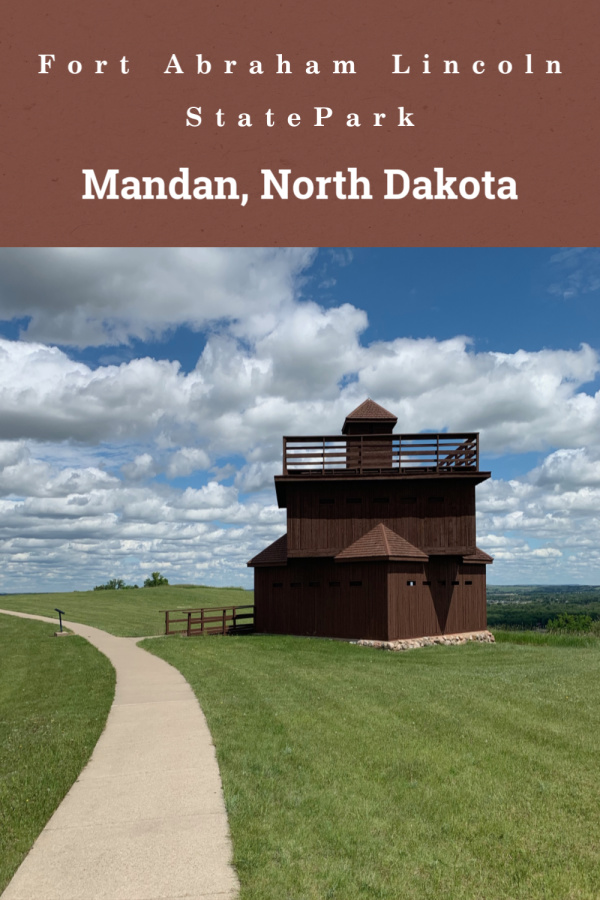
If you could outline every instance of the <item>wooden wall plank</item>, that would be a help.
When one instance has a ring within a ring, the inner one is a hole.
[[[413,479],[408,484],[388,481],[368,482],[347,482],[340,484],[295,483],[288,485],[287,496],[288,520],[288,549],[292,551],[307,551],[345,548],[381,522],[417,547],[449,550],[456,547],[475,547],[475,487],[471,484],[450,482],[449,477],[418,482]]]

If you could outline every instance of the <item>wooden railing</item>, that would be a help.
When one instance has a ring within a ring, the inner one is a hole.
[[[479,471],[479,437],[477,433],[465,434],[441,433],[437,434],[405,434],[283,437],[283,475],[323,476],[336,476],[375,474],[406,475],[430,472],[442,474]]]
[[[164,610],[165,618],[165,634],[187,634],[188,636],[200,634],[236,634],[247,633],[253,630],[254,624],[254,608],[251,604],[243,606],[211,607],[188,609]]]

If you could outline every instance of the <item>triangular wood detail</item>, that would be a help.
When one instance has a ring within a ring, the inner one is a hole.
[[[415,561],[426,562],[429,556],[383,524],[379,524],[339,553],[335,558],[336,562],[349,562],[368,559],[377,560]]]

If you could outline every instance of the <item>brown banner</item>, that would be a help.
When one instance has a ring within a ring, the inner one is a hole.
[[[2,141],[0,240],[4,245],[574,245],[598,243],[599,53],[600,8],[589,0],[483,0],[378,0],[368,3],[356,0],[263,0],[255,5],[235,0],[192,2],[67,0],[52,4],[25,1],[4,12],[0,54]]]

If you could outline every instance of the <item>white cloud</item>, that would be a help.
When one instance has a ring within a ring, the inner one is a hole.
[[[0,339],[0,410],[5,438],[84,442],[154,440],[173,448],[172,473],[207,464],[204,454],[243,453],[252,461],[272,461],[279,457],[282,433],[337,433],[347,412],[370,395],[399,414],[399,428],[409,432],[422,430],[481,431],[483,450],[492,453],[568,448],[592,444],[600,430],[600,391],[591,396],[581,389],[600,372],[599,355],[585,344],[578,350],[505,353],[474,352],[463,338],[446,341],[403,339],[363,346],[357,340],[366,323],[364,314],[350,306],[324,311],[309,304],[283,318],[281,326],[254,344],[222,336],[210,337],[194,371],[184,374],[176,362],[147,358],[91,369],[54,347]]]
[[[312,257],[312,251],[300,249],[151,248],[1,248],[0,253],[0,317],[7,319],[31,317],[23,336],[30,340],[77,346],[113,345],[125,343],[132,337],[143,339],[162,335],[166,330],[182,324],[197,330],[212,322],[229,319],[245,321],[243,333],[261,333],[275,323],[278,312],[292,302],[297,277]]]
[[[531,473],[531,480],[541,486],[550,486],[557,485],[564,489],[569,488],[576,489],[580,487],[600,486],[600,448],[596,446],[591,448],[584,447],[560,449],[549,455],[538,468]]]
[[[158,467],[156,461],[150,453],[145,452],[138,455],[130,462],[122,466],[123,474],[132,481],[143,480],[153,476],[158,473]]]
[[[600,554],[598,550],[598,535],[600,531],[600,485],[596,487],[585,484],[579,479],[576,487],[570,482],[564,483],[564,471],[557,464],[557,458],[580,459],[585,473],[589,451],[581,448],[567,454],[556,452],[545,458],[541,464],[522,478],[509,481],[493,478],[479,487],[477,497],[479,545],[496,558],[491,575],[495,583],[514,583],[518,581],[529,581],[541,583],[571,582],[596,583],[600,582]]]
[[[237,489],[212,482],[198,489],[178,490],[157,482],[138,486],[96,470],[56,470],[29,457],[34,464],[38,462],[46,479],[32,486],[28,496],[13,496],[0,500],[0,585],[3,590],[40,587],[39,580],[43,576],[45,585],[59,584],[63,587],[88,588],[115,575],[138,583],[153,569],[166,570],[173,581],[203,580],[198,573],[211,574],[208,580],[251,585],[251,574],[245,564],[259,546],[271,542],[285,530],[282,513],[272,503],[240,503]]]
[[[538,548],[531,551],[531,556],[535,558],[547,559],[552,558],[558,558],[562,557],[562,552],[558,548],[550,547],[546,547],[542,548]]]
[[[363,336],[368,324],[366,312],[347,303],[330,309],[299,298],[301,271],[311,257],[308,251],[36,251],[0,251],[0,313],[31,317],[25,341],[0,340],[0,415],[4,440],[0,441],[0,589],[36,588],[42,575],[68,586],[89,586],[113,575],[139,581],[150,568],[168,568],[175,580],[251,581],[244,562],[284,531],[285,514],[276,507],[272,478],[281,470],[282,434],[339,434],[345,415],[369,395],[398,415],[398,431],[481,431],[481,448],[487,455],[541,451],[546,457],[528,474],[513,480],[494,479],[478,488],[479,543],[497,558],[490,574],[495,581],[534,580],[598,580],[600,513],[600,394],[589,389],[600,372],[599,352],[584,343],[578,350],[503,353],[477,350],[465,335],[443,340],[400,337],[368,344]],[[186,373],[176,361],[142,358],[93,368],[48,343],[91,345],[159,334],[180,324],[203,329],[211,323],[195,368]],[[168,484],[171,479],[190,479],[187,489]]]
[[[235,474],[235,485],[243,492],[254,492],[273,489],[273,480],[275,475],[281,474],[282,465],[281,459],[271,462],[254,462],[244,466]]]
[[[166,473],[169,478],[174,478],[185,477],[196,471],[209,468],[210,462],[209,458],[206,452],[202,449],[190,447],[183,447],[171,455],[166,469]]]

